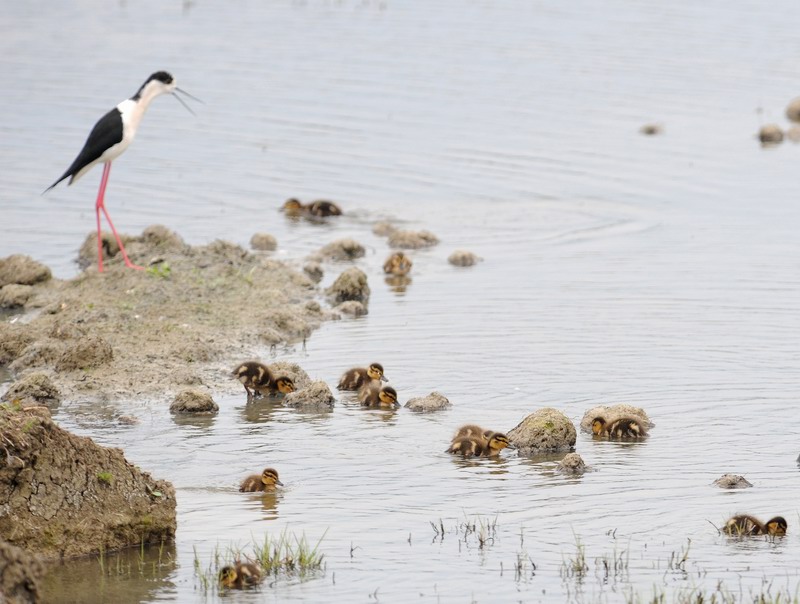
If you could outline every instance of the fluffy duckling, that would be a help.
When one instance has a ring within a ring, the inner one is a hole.
[[[250,361],[239,364],[233,371],[233,375],[243,384],[248,396],[248,400],[252,400],[256,393],[265,394],[272,394],[279,393],[286,394],[295,390],[294,384],[291,378],[284,376],[275,377],[270,370],[265,364],[255,361]]]
[[[465,457],[492,457],[498,455],[502,449],[510,446],[510,442],[505,434],[497,432],[490,432],[490,435],[485,439],[481,436],[465,436],[454,439],[450,447],[446,452],[453,454],[459,454]]]
[[[409,273],[413,265],[411,259],[402,252],[395,252],[386,260],[383,266],[383,269],[385,273],[398,276],[404,276]]]
[[[342,211],[335,203],[325,200],[319,200],[306,204],[302,204],[297,198],[290,198],[283,204],[282,209],[288,216],[298,216],[307,215],[317,217],[325,217],[342,215]]]
[[[493,431],[485,429],[477,425],[471,424],[465,424],[458,429],[454,435],[452,440],[454,441],[463,437],[474,437],[486,439],[493,433]]]
[[[242,589],[257,585],[261,580],[261,570],[255,563],[237,561],[232,565],[225,566],[221,569],[219,575],[219,582],[223,587],[231,589]]]
[[[384,370],[382,365],[378,363],[371,363],[366,369],[361,367],[353,368],[345,372],[341,377],[337,387],[339,390],[356,391],[371,380],[378,381],[388,381],[384,374]]]
[[[763,535],[784,536],[787,531],[787,522],[783,517],[777,516],[771,519],[767,523],[763,523],[754,517],[749,515],[737,515],[728,520],[722,530],[728,534],[738,536]]]
[[[285,486],[279,479],[278,472],[272,468],[265,468],[261,475],[255,474],[249,476],[240,484],[239,492],[252,492],[269,491],[274,490],[276,485]]]
[[[373,380],[359,390],[358,398],[362,405],[372,407],[389,408],[393,409],[399,407],[400,405],[397,399],[397,392],[392,386],[381,386],[379,382]]]
[[[643,422],[639,419],[631,416],[618,417],[607,420],[603,417],[599,416],[592,421],[592,431],[594,435],[601,436],[607,436],[614,439],[632,439],[643,438],[648,435],[647,428]]]

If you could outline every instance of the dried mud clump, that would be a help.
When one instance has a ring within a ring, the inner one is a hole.
[[[438,411],[451,407],[452,403],[441,393],[435,391],[423,397],[416,397],[408,400],[404,406],[412,411],[423,413]]]
[[[567,454],[558,464],[555,471],[568,475],[582,475],[586,470],[586,465],[581,456],[577,453],[572,452]]]
[[[661,134],[663,131],[663,127],[658,124],[651,123],[649,124],[645,124],[641,127],[639,131],[642,135],[649,136],[655,136]]]
[[[742,476],[733,474],[724,474],[713,482],[713,485],[725,489],[742,489],[754,486]]]
[[[312,382],[306,386],[286,395],[283,403],[287,406],[306,411],[329,411],[333,409],[335,399],[329,387],[325,382],[320,380]]]
[[[303,267],[303,272],[315,283],[319,283],[324,276],[324,272],[322,266],[319,262],[310,261],[306,263]]]
[[[388,237],[398,229],[394,225],[387,221],[379,221],[374,224],[372,228],[372,232],[377,236],[382,237]]]
[[[85,336],[68,344],[56,364],[56,369],[62,371],[83,370],[98,367],[110,363],[113,359],[113,351],[110,344],[103,337],[93,336]]]
[[[347,301],[352,300],[360,302],[365,305],[369,302],[370,290],[368,285],[367,276],[363,271],[355,267],[352,267],[342,272],[332,285],[325,291],[333,307]]]
[[[354,240],[349,238],[345,238],[330,243],[321,248],[315,255],[327,260],[344,261],[356,259],[365,256],[365,250],[364,246]]]
[[[266,233],[255,233],[250,240],[250,244],[252,249],[260,251],[273,251],[277,249],[277,240],[273,235]]]
[[[0,601],[9,604],[33,604],[41,601],[41,595],[39,589],[39,582],[45,573],[45,567],[39,560],[37,556],[31,554],[20,548],[0,539]]]
[[[23,325],[4,323],[0,323],[0,364],[7,364],[18,358],[27,347],[32,343],[34,336],[28,332],[27,326]]]
[[[651,428],[655,426],[642,408],[636,407],[626,404],[617,404],[609,406],[602,405],[592,408],[585,412],[580,424],[581,431],[592,434],[592,423],[595,418],[602,417],[607,422],[616,417],[623,416],[632,416],[642,421],[646,427]]]
[[[461,250],[456,250],[448,258],[448,262],[452,265],[460,267],[467,267],[472,266],[479,262],[480,258],[472,252]]]
[[[155,480],[126,461],[121,450],[100,447],[89,438],[75,436],[63,430],[50,420],[46,407],[23,408],[11,405],[0,409],[0,439],[4,444],[7,462],[0,469],[0,533],[10,543],[48,559],[65,558],[99,553],[142,543],[158,543],[173,539],[176,530],[175,491],[169,482]]]
[[[33,287],[29,285],[15,284],[11,283],[0,288],[0,308],[17,308],[25,305],[33,293]]]
[[[796,122],[800,122],[800,97],[797,97],[790,102],[786,109],[786,117],[791,121]]]
[[[34,372],[25,376],[10,386],[1,399],[5,401],[19,401],[23,406],[30,405],[45,405],[52,408],[57,406],[60,402],[61,397],[58,390],[47,374],[40,372]]]
[[[218,413],[219,407],[208,393],[193,389],[185,389],[178,394],[170,405],[170,412],[176,414],[212,415]]]
[[[17,254],[0,259],[0,288],[9,284],[32,285],[51,279],[52,276],[49,268],[27,256]]]
[[[516,446],[520,455],[530,455],[538,453],[568,451],[574,447],[576,440],[576,431],[570,420],[561,412],[553,408],[543,408],[529,415],[518,425],[506,434],[512,444]]]
[[[279,361],[267,365],[275,377],[286,376],[292,379],[297,390],[301,390],[309,386],[312,382],[307,373],[299,364],[287,361]]]
[[[349,301],[346,301],[336,306],[334,310],[342,315],[349,316],[355,318],[369,314],[366,306],[360,302],[353,300]]]
[[[401,230],[395,230],[389,236],[388,242],[391,248],[410,249],[418,249],[430,247],[437,245],[439,241],[435,235],[426,230],[419,231]]]
[[[759,141],[765,145],[774,145],[782,142],[784,137],[784,133],[778,125],[774,124],[768,124],[761,127],[758,134]]]

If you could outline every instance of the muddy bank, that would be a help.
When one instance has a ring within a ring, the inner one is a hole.
[[[155,480],[125,460],[121,450],[101,447],[88,438],[75,436],[59,428],[51,419],[47,408],[41,406],[24,409],[14,403],[0,407],[0,439],[5,463],[0,468],[0,535],[10,543],[48,559],[65,558],[108,551],[142,543],[158,543],[173,539],[176,527],[176,504],[174,488],[168,482]]]
[[[40,601],[40,580],[44,574],[44,567],[37,557],[0,539],[0,601],[9,604],[32,604]]]
[[[169,399],[186,386],[226,392],[236,391],[237,383],[229,377],[230,366],[237,360],[261,355],[271,345],[302,340],[333,314],[318,305],[316,285],[308,276],[286,264],[220,240],[204,246],[190,246],[163,226],[148,227],[140,237],[122,237],[133,262],[148,267],[144,272],[124,268],[117,254],[107,261],[105,273],[97,273],[94,255],[96,237],[90,235],[80,251],[89,268],[72,280],[32,279],[30,266],[16,258],[4,266],[21,266],[18,277],[26,282],[25,316],[13,324],[0,322],[0,364],[7,364],[16,378],[35,371],[48,377],[65,400],[79,398],[103,400]],[[13,270],[4,270],[5,286],[18,283]],[[116,248],[109,242],[105,251],[113,253]],[[43,267],[36,275],[46,275]]]

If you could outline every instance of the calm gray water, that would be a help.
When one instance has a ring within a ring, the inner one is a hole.
[[[766,588],[797,590],[800,543],[797,395],[800,390],[800,212],[796,192],[800,147],[760,148],[753,135],[765,121],[784,123],[783,108],[799,92],[800,4],[793,2],[604,2],[374,1],[148,2],[7,3],[0,15],[0,256],[26,252],[71,277],[77,248],[91,228],[99,168],[74,185],[39,195],[70,163],[98,116],[135,91],[150,71],[169,69],[187,91],[203,99],[195,118],[168,97],[153,103],[133,147],[114,165],[106,201],[119,230],[132,233],[161,222],[196,244],[222,238],[246,245],[254,231],[272,232],[280,241],[279,258],[298,259],[335,237],[354,237],[370,249],[357,265],[367,271],[373,291],[369,317],[325,325],[301,347],[279,353],[332,385],[348,366],[380,360],[403,400],[438,389],[454,402],[453,410],[434,416],[364,411],[344,397],[330,416],[309,416],[267,406],[246,409],[244,397],[219,394],[221,414],[208,424],[175,424],[162,404],[67,404],[55,416],[62,426],[124,450],[130,460],[178,488],[179,538],[160,571],[122,572],[94,581],[95,561],[70,564],[50,584],[52,601],[214,601],[218,594],[203,595],[193,570],[195,554],[207,565],[214,550],[289,531],[321,543],[327,570],[305,581],[285,577],[255,593],[228,594],[224,601],[461,602],[617,602],[633,591],[642,601],[663,590],[670,602],[694,588],[713,592],[720,580],[739,598]],[[554,474],[555,459],[464,462],[442,453],[454,428],[469,420],[506,430],[541,406],[556,406],[577,423],[587,407],[620,400],[645,407],[657,425],[648,441],[633,446],[578,438],[577,450],[596,471],[574,480]],[[442,244],[414,254],[413,282],[402,295],[390,290],[379,269],[389,250],[370,225],[384,217],[437,233]],[[789,536],[779,541],[728,542],[711,527],[737,511],[789,519]],[[290,222],[275,210],[289,196],[338,199],[349,215],[328,226]],[[268,464],[278,468],[287,488],[273,499],[239,494],[237,481]],[[485,547],[453,530],[475,516],[497,523],[495,539]],[[728,471],[744,474],[756,487],[742,492],[721,492],[710,483]],[[453,269],[444,259],[463,246],[486,259],[472,269]],[[576,555],[579,538],[589,567],[585,577],[565,576],[561,565]],[[663,123],[664,135],[644,138],[637,130],[645,122]],[[140,424],[123,428],[110,419],[122,414],[138,416]],[[672,554],[682,556],[690,538],[689,555],[682,568],[669,567]],[[441,518],[449,532],[439,541],[429,523]],[[613,557],[625,556],[626,568],[614,573]],[[513,571],[519,556],[527,562],[520,576]],[[344,266],[331,265],[325,283]]]

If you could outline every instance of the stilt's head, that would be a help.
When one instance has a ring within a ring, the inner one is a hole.
[[[132,100],[149,99],[154,98],[162,94],[173,93],[176,88],[176,82],[172,75],[165,71],[159,71],[150,75],[134,96]]]

